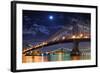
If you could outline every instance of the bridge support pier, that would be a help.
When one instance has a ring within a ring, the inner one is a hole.
[[[80,55],[79,46],[79,42],[78,41],[74,41],[73,44],[73,48],[71,52],[71,56],[72,60],[79,60],[80,59]]]

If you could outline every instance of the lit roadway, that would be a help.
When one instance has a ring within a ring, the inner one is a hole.
[[[63,43],[66,43],[75,42],[73,41],[78,42],[86,42],[90,41],[90,38],[71,38],[69,39],[62,39],[49,42],[42,42],[42,43],[35,46],[29,49],[23,51],[23,54],[25,54],[25,53],[33,50],[40,49],[40,48],[52,45]]]

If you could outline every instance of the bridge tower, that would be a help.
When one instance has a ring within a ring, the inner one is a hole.
[[[80,58],[79,43],[78,41],[74,40],[73,44],[73,48],[71,52],[71,56],[72,60],[79,60]],[[72,19],[72,24],[73,28],[72,31],[72,35],[77,36],[79,35],[79,31],[78,24],[76,19],[74,19],[73,21]]]

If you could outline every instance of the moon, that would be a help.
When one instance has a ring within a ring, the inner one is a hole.
[[[52,20],[53,18],[52,14],[50,17],[49,15],[49,19]]]

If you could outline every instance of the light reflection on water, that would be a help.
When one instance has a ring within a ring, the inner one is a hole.
[[[48,61],[48,57],[47,56],[41,57],[43,56],[23,56],[23,58],[22,62],[24,63],[37,62],[47,62]]]
[[[62,54],[57,55],[43,56],[40,55],[28,56],[23,55],[22,58],[22,63],[30,63],[34,62],[32,63],[39,62],[44,62],[57,61],[63,61],[74,60],[72,59],[77,60],[86,60],[91,59],[91,53],[90,42],[82,42],[79,44],[79,48],[81,49],[79,49],[81,53],[81,55],[80,56],[76,56],[72,58],[70,55],[71,54],[66,54],[62,55]],[[73,47],[73,44],[72,43],[66,44],[67,43],[63,44],[59,44],[47,47],[41,48],[42,52],[55,50],[56,49],[60,47],[63,48],[65,48],[69,51],[71,51]]]
[[[44,62],[57,61],[66,61],[71,60],[71,57],[69,56],[64,56],[66,55],[62,56],[62,54],[58,55],[60,56],[56,55],[53,55],[51,58],[47,56],[23,56],[22,59],[22,63],[30,63],[34,62],[32,63],[37,62]],[[91,55],[89,54],[85,55],[81,55],[79,59],[79,56],[75,56],[74,59],[75,60],[89,60],[91,57]],[[63,59],[63,57],[64,57],[64,58]]]

